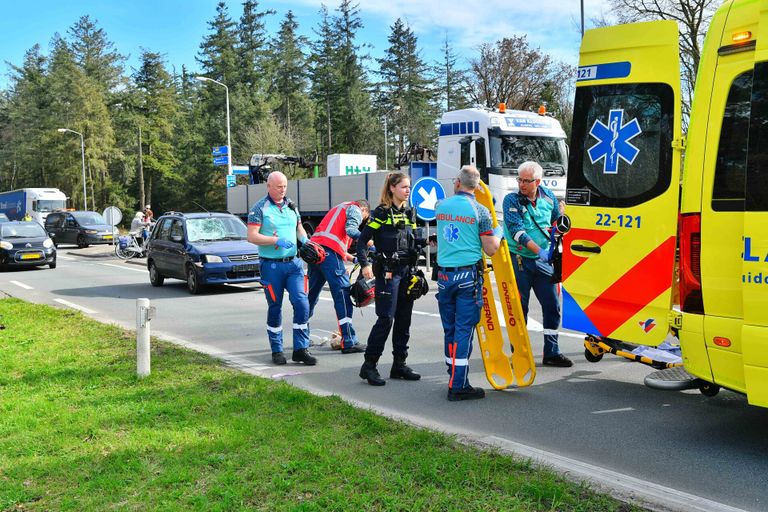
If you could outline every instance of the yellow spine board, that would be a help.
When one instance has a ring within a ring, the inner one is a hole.
[[[503,389],[514,384],[520,387],[530,386],[535,378],[536,370],[513,268],[507,241],[503,239],[499,249],[491,259],[491,266],[488,266],[487,257],[483,258],[484,273],[483,294],[484,303],[480,321],[476,327],[487,378],[492,386],[497,389]],[[481,182],[475,193],[478,203],[486,207],[490,211],[494,228],[499,225],[496,215],[491,192],[485,183]],[[504,315],[511,352],[505,350],[505,344],[502,337],[491,276],[492,271],[495,278]]]

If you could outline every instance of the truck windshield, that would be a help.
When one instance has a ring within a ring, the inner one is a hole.
[[[187,220],[187,234],[189,242],[211,241],[224,240],[243,240],[247,239],[247,229],[243,222],[234,217],[218,217],[196,218]]]
[[[510,175],[515,175],[519,166],[526,161],[534,161],[539,163],[544,170],[545,176],[565,176],[567,167],[567,152],[565,142],[563,138],[515,135],[490,135],[489,141],[491,172],[495,174]]]
[[[35,211],[42,212],[51,212],[57,209],[62,209],[66,208],[66,200],[37,200],[36,203],[36,207]]]

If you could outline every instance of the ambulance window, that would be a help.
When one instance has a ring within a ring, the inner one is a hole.
[[[745,207],[747,211],[768,211],[768,62],[763,62],[755,64],[751,102],[751,109],[747,161],[747,167]]]
[[[670,187],[672,154],[671,143],[674,119],[674,92],[668,84],[651,83],[647,84],[620,84],[577,88],[569,165],[568,189],[587,190],[591,206],[628,207],[640,204],[664,193]],[[573,197],[588,197],[584,193]]]
[[[715,172],[712,201],[712,210],[717,211],[744,211],[744,204],[750,106],[753,72],[750,70],[736,77],[731,86],[725,107],[721,129]]]

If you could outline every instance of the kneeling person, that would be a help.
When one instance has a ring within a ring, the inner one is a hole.
[[[342,339],[342,354],[364,352],[366,347],[358,342],[352,323],[353,307],[349,292],[350,282],[345,266],[345,261],[354,258],[347,252],[352,242],[360,237],[360,227],[369,216],[371,206],[364,200],[341,203],[327,213],[310,240],[325,248],[326,256],[322,262],[308,264],[310,319],[312,316],[324,284],[328,283],[334,303],[338,323]]]

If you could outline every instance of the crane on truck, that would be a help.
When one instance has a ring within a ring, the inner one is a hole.
[[[768,58],[768,1],[728,0],[715,12],[703,43],[687,136],[681,134],[681,101],[678,27],[674,21],[658,21],[599,28],[584,33],[577,78],[566,200],[573,227],[563,243],[563,327],[586,333],[585,357],[594,363],[620,345],[657,347],[671,334],[679,338],[683,367],[661,370],[646,377],[646,385],[661,389],[696,389],[711,397],[723,387],[745,395],[750,404],[768,408],[768,250],[765,226],[768,219]],[[672,304],[676,255],[679,259],[679,304]],[[683,177],[679,163],[685,150]]]

